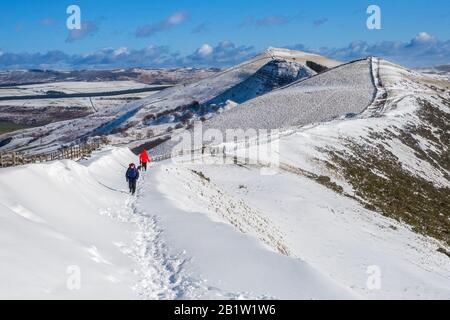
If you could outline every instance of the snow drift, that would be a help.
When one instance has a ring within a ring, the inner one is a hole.
[[[128,163],[131,156],[129,151],[121,150],[113,150],[97,155],[98,160],[85,166],[71,161],[61,161],[45,164],[39,164],[1,170],[0,175],[0,244],[2,248],[0,255],[0,297],[4,299],[95,298],[103,299],[132,298],[136,296],[133,288],[138,280],[134,272],[136,265],[132,258],[133,234],[136,230],[129,212],[129,198],[126,192],[121,192],[122,170]],[[77,266],[81,272],[81,290],[70,291],[67,286],[72,266]]]
[[[353,297],[350,292],[302,261],[278,254],[249,235],[244,235],[229,225],[191,210],[181,210],[153,186],[164,189],[170,179],[161,185],[151,177],[143,177],[137,202],[124,191],[124,169],[134,157],[129,151],[122,149],[111,149],[96,154],[92,160],[81,164],[70,161],[60,161],[1,170],[0,176],[0,209],[1,229],[0,243],[2,247],[0,255],[0,297],[6,299],[122,299],[145,298],[151,299],[204,298],[248,298],[265,297],[318,299],[323,298],[339,299]],[[73,267],[80,269],[80,290],[71,290],[68,285]]]

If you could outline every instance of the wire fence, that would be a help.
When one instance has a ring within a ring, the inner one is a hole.
[[[186,157],[190,156],[192,158],[199,156],[209,156],[218,157],[222,156],[224,158],[232,156],[237,163],[238,158],[242,161],[242,157],[238,157],[238,152],[238,151],[243,149],[247,150],[254,146],[267,145],[280,138],[280,133],[272,135],[268,135],[264,137],[257,136],[256,138],[252,138],[248,137],[246,139],[232,143],[229,143],[217,145],[205,145],[194,149],[180,150],[160,155],[152,156],[151,159],[154,162],[159,162],[179,157]],[[288,135],[290,132],[286,132],[281,135]]]

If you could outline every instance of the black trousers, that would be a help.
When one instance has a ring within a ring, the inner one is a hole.
[[[133,196],[134,195],[136,191],[137,180],[135,179],[131,179],[127,182],[129,182],[129,186],[130,192]]]
[[[146,163],[141,163],[141,166],[142,170],[147,171],[147,163],[145,162]]]

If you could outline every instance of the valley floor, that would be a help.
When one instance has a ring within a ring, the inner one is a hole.
[[[170,160],[152,165],[147,173],[143,173],[136,198],[127,194],[124,175],[128,163],[136,160],[129,150],[111,148],[97,153],[92,159],[79,162],[65,161],[0,170],[0,298],[75,299],[198,299],[238,299],[261,298],[292,299],[450,299],[450,259],[436,250],[438,246],[435,240],[415,234],[404,225],[364,209],[355,201],[344,197],[304,177],[280,170],[268,172],[257,166],[223,165],[210,158],[207,163],[175,163]]]
[[[6,133],[11,132],[25,128],[25,126],[16,124],[15,123],[0,121],[0,135]]]

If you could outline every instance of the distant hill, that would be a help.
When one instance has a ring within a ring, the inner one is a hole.
[[[184,68],[176,69],[148,69],[134,68],[132,69],[104,70],[85,70],[65,71],[45,70],[33,69],[29,70],[3,71],[0,72],[0,87],[24,85],[71,81],[89,82],[114,81],[123,81],[132,80],[141,82],[147,84],[176,84],[196,81],[212,75],[221,70],[215,68],[207,69]]]

